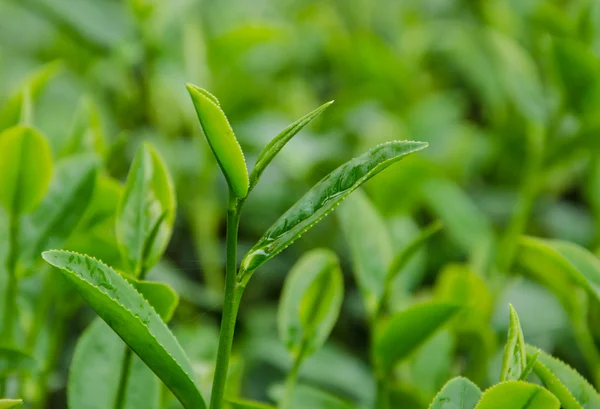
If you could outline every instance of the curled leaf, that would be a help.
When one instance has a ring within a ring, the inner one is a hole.
[[[245,198],[249,189],[249,180],[248,173],[243,153],[241,148],[229,123],[225,114],[222,110],[216,97],[211,94],[207,91],[192,84],[187,84],[187,88],[193,102],[199,121],[210,146],[225,177],[233,193],[239,198]]]
[[[361,185],[375,175],[404,157],[427,147],[427,143],[407,141],[394,141],[379,145],[360,156],[339,167],[321,180],[287,211],[271,226],[254,247],[247,253],[242,262],[243,273],[250,273],[283,250],[328,214],[343,200]],[[242,283],[250,277],[242,277]]]
[[[188,359],[178,342],[152,306],[144,298],[126,279],[110,268],[97,260],[90,257],[71,252],[54,250],[45,252],[41,255],[47,262],[60,270],[65,278],[71,283],[82,297],[98,314],[130,347],[166,385],[178,399],[186,409],[204,409],[206,406],[194,378],[194,372]]]

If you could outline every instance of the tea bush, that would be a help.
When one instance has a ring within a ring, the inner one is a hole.
[[[242,0],[161,2],[153,0],[6,0],[0,3],[0,388],[0,407],[95,409],[246,409],[250,408],[311,409],[600,409],[600,332],[595,324],[600,312],[600,4],[594,0],[379,1]]]

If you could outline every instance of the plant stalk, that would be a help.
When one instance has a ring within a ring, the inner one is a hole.
[[[292,368],[287,377],[285,385],[285,390],[284,395],[281,402],[280,409],[290,409],[293,398],[295,387],[297,383],[299,371],[305,355],[307,345],[306,338],[302,343],[299,351],[294,360]]]
[[[225,390],[235,327],[239,305],[244,288],[237,280],[237,241],[240,213],[240,206],[237,200],[231,192],[230,194],[227,216],[226,247],[226,277],[223,309],[215,371],[211,395],[210,409],[221,409],[223,404]]]
[[[16,268],[18,256],[19,218],[14,215],[9,215],[9,250],[7,258],[6,267],[8,278],[4,310],[3,325],[3,336],[4,342],[12,346],[15,342],[14,335],[15,325],[15,321],[17,310],[17,297],[18,281],[16,273]]]
[[[125,348],[126,348],[125,353],[123,357],[121,369],[120,374],[120,378],[119,385],[115,402],[114,409],[123,409],[125,404],[125,396],[129,377],[132,364],[132,360],[133,356],[132,351],[130,347],[126,345]]]

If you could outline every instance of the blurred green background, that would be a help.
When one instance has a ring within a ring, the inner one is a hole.
[[[431,148],[394,166],[367,184],[365,191],[386,220],[395,243],[406,243],[431,221],[442,218],[447,227],[410,263],[398,281],[392,303],[399,310],[433,289],[440,271],[449,263],[466,263],[483,275],[489,258],[485,238],[497,235],[506,256],[498,262],[510,276],[501,285],[489,284],[493,294],[489,320],[493,340],[459,344],[454,362],[427,361],[427,352],[418,356],[401,373],[416,407],[422,407],[451,374],[460,372],[474,359],[489,361],[488,369],[473,376],[483,385],[494,380],[500,347],[508,323],[508,301],[518,309],[527,340],[556,353],[589,375],[573,339],[565,312],[553,295],[512,267],[511,244],[521,232],[570,240],[598,252],[600,242],[600,4],[597,0],[222,0],[218,1],[178,0],[1,0],[0,5],[0,101],[7,101],[25,79],[37,75],[45,82],[35,106],[34,124],[50,138],[56,158],[73,152],[73,141],[104,156],[107,174],[123,181],[136,148],[144,140],[150,140],[164,156],[178,188],[177,226],[166,257],[149,276],[172,284],[183,298],[174,321],[174,330],[208,381],[216,342],[223,277],[224,213],[227,188],[202,135],[184,84],[191,81],[217,95],[235,130],[250,166],[266,143],[291,122],[330,99],[337,102],[289,144],[274,161],[246,205],[240,231],[242,255],[272,222],[313,184],[337,166],[377,143],[398,139],[428,141]],[[307,363],[302,379],[357,403],[371,402],[374,391],[367,358],[368,333],[353,277],[348,247],[337,218],[331,216],[256,274],[244,298],[235,347],[242,394],[258,399],[267,399],[273,384],[281,382],[290,362],[275,332],[275,311],[284,276],[303,252],[322,245],[333,249],[341,256],[346,278],[346,296],[341,318],[327,347]],[[52,407],[64,407],[64,385],[73,345],[94,314],[84,308],[70,321],[59,364],[52,378]],[[115,249],[95,243],[79,246],[111,262]],[[463,352],[476,350],[479,344],[487,345],[478,358]],[[447,345],[439,339],[428,346],[438,351]],[[111,231],[102,231],[104,242],[111,243]]]

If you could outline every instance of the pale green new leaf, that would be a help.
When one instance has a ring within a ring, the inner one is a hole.
[[[38,368],[37,362],[33,357],[22,351],[17,349],[6,347],[0,347],[0,376],[4,376],[12,374],[19,374],[30,373]]]
[[[40,202],[50,183],[52,168],[52,158],[49,144],[45,137],[32,128],[21,126],[15,126],[0,134],[0,176],[0,203],[9,214],[16,215],[33,210]]]
[[[59,162],[56,167],[47,193],[40,204],[32,214],[26,218],[26,222],[31,224],[33,230],[26,234],[27,248],[25,257],[26,261],[37,259],[42,251],[63,246],[74,231],[83,217],[92,199],[95,190],[98,168],[98,161],[93,155],[78,155]]]
[[[428,409],[474,409],[481,397],[482,393],[478,386],[466,378],[462,377],[456,377],[448,382],[435,397]]]
[[[59,72],[61,65],[59,62],[52,62],[43,66],[38,70],[34,72],[26,78],[17,90],[9,96],[8,100],[4,106],[0,111],[0,131],[20,123],[24,116],[30,116],[32,112],[26,113],[23,111],[31,110],[31,106],[38,98],[40,94],[50,80]]]
[[[334,209],[337,205],[362,184],[381,171],[404,157],[427,147],[427,143],[406,141],[394,141],[379,145],[360,156],[339,167],[321,180],[275,222],[252,249],[247,253],[242,262],[242,270],[250,273],[284,249]]]
[[[15,409],[21,406],[23,402],[21,399],[0,399],[0,409]]]
[[[361,190],[357,190],[340,208],[337,213],[341,228],[349,247],[352,263],[352,270],[366,306],[370,314],[374,313],[385,291],[386,277],[393,253],[390,235],[386,225],[378,211],[369,199]]]
[[[527,358],[525,348],[524,336],[520,324],[518,316],[512,305],[509,305],[510,313],[510,321],[506,345],[504,351],[500,380],[502,382],[504,381],[519,380],[527,365]]]
[[[249,190],[252,190],[260,178],[263,172],[273,159],[290,140],[307,125],[315,119],[333,103],[333,101],[329,101],[296,121],[286,128],[272,140],[267,145],[261,152],[249,177],[250,181]]]
[[[325,249],[315,249],[304,255],[294,266],[286,279],[283,289],[278,311],[278,326],[280,337],[294,357],[301,353],[303,358],[320,348],[328,337],[338,317],[343,299],[343,279],[337,256],[332,251]]]
[[[160,259],[171,237],[175,217],[176,203],[173,183],[166,167],[162,159],[150,144],[144,143],[139,149],[130,169],[124,191],[117,212],[116,232],[120,250],[129,274],[137,277],[150,268]]]
[[[454,304],[433,301],[413,306],[392,316],[390,320],[376,340],[375,351],[380,367],[385,371],[391,370],[397,363],[406,358],[446,324],[461,308]]]
[[[521,248],[520,257],[523,264],[540,276],[550,274],[546,266],[551,266],[551,271],[555,272],[549,282],[558,286],[557,291],[568,291],[568,287],[562,286],[559,281],[569,280],[574,284],[583,287],[600,302],[600,259],[586,249],[573,243],[559,240],[552,240],[527,237],[523,237],[521,241]],[[569,294],[563,295],[568,298]]]
[[[192,84],[187,84],[187,88],[195,108],[200,123],[208,142],[219,165],[227,181],[232,192],[239,198],[243,198],[247,196],[249,189],[249,178],[244,156],[240,146],[225,114],[221,108],[218,99],[207,91]]]
[[[178,342],[151,305],[143,297],[126,279],[110,268],[93,258],[75,253],[55,250],[42,253],[43,258],[50,264],[60,269],[66,279],[71,282],[82,297],[111,327],[156,374],[174,394],[186,409],[204,409],[206,406],[194,378],[194,372],[188,359]]]
[[[127,346],[111,328],[102,319],[96,319],[84,332],[77,342],[70,368],[67,390],[68,404],[69,408],[102,409],[114,409],[119,389],[119,384],[123,367],[123,363]],[[122,409],[158,409],[160,405],[160,381],[138,356],[133,355],[129,375],[124,393]]]
[[[530,359],[534,354],[539,353],[538,358],[534,366],[533,371],[542,382],[546,388],[552,392],[560,401],[563,409],[595,409],[600,408],[600,396],[593,386],[581,375],[577,371],[558,359],[553,357],[546,353],[528,345],[527,350]]]
[[[537,385],[520,381],[509,381],[500,383],[493,387],[485,391],[480,401],[475,409],[560,409],[560,402],[554,395],[547,390]]]

